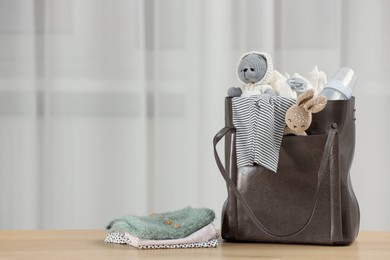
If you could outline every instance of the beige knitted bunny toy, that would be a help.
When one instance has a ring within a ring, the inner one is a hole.
[[[295,135],[306,135],[308,134],[304,131],[308,129],[312,121],[312,113],[316,113],[321,111],[325,108],[327,101],[327,97],[323,96],[314,97],[314,89],[309,89],[297,97],[296,103],[287,110],[285,118],[285,121],[287,125],[284,131],[284,135],[292,134]]]

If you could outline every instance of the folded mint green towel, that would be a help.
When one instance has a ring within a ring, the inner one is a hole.
[[[148,216],[137,216],[127,215],[113,220],[108,224],[107,229],[110,232],[125,232],[142,239],[160,240],[167,239],[177,239],[186,237],[205,226],[211,223],[215,219],[215,214],[211,209],[203,208],[194,208],[188,207],[180,210],[158,214],[154,213]]]

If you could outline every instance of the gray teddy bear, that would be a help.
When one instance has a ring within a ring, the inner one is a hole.
[[[266,94],[287,96],[291,96],[291,85],[301,85],[305,82],[297,80],[291,80],[282,84],[277,81],[274,76],[279,73],[273,70],[273,65],[271,57],[268,53],[252,51],[243,55],[239,61],[237,68],[237,75],[240,81],[246,84],[239,87],[232,87],[228,89],[227,94],[230,97],[247,97],[253,95]],[[307,86],[302,86],[304,90]]]

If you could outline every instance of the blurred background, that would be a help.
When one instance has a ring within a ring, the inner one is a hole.
[[[173,210],[188,206],[212,208],[217,213],[219,226],[221,209],[226,196],[226,186],[215,165],[212,150],[212,137],[224,124],[224,99],[227,88],[241,84],[236,77],[236,64],[243,53],[251,50],[266,51],[273,57],[274,68],[281,72],[297,72],[305,76],[316,65],[330,77],[343,65],[355,70],[359,79],[355,90],[357,114],[357,142],[351,178],[361,207],[361,230],[390,230],[390,155],[389,114],[390,90],[390,0],[298,0],[294,1],[280,0],[76,0],[0,0],[0,229],[101,229],[114,217],[125,214],[143,214]]]

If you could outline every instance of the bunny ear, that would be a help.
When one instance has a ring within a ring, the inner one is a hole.
[[[316,113],[321,111],[322,110],[323,110],[327,103],[327,98],[324,96],[320,96],[318,97],[317,97],[308,101],[304,106],[304,107],[307,112]]]
[[[297,99],[296,103],[298,106],[302,106],[303,105],[307,102],[314,97],[314,91],[313,89],[309,89],[297,97]]]

